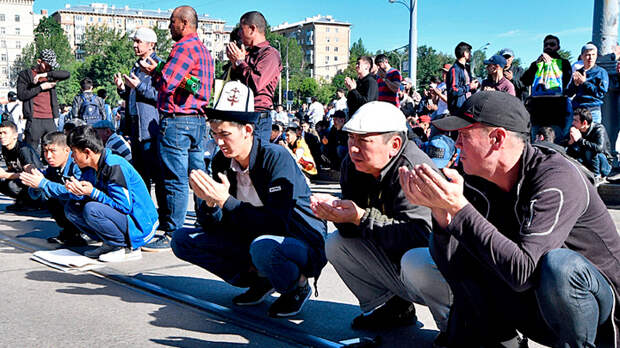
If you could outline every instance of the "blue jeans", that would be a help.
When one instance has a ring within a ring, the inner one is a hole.
[[[611,286],[593,264],[580,254],[567,249],[554,249],[544,256],[540,265],[540,283],[535,292],[542,316],[555,335],[557,347],[595,347],[595,341],[598,327],[610,319],[614,298]]]
[[[91,201],[83,205],[79,202],[71,202],[65,206],[65,214],[68,220],[80,230],[96,240],[101,240],[107,244],[115,246],[128,246],[128,219],[127,214],[122,213],[111,207],[102,203]]]
[[[591,113],[592,117],[592,122],[595,123],[599,123],[599,125],[602,121],[602,117],[601,108],[597,106],[597,107],[588,108],[588,109]]]
[[[207,232],[200,229],[192,229],[184,228],[174,232],[171,243],[171,247],[175,255],[181,259],[197,265],[216,275],[232,285],[240,287],[247,287],[252,284],[247,282],[249,271],[253,264],[261,275],[269,279],[276,290],[282,294],[294,289],[302,268],[307,265],[309,249],[305,243],[294,238],[265,235],[255,239],[247,238],[224,228],[216,228]]]
[[[577,160],[592,171],[595,175],[608,176],[611,171],[611,166],[608,161],[606,156],[602,153],[597,153],[593,151],[587,150],[583,155],[584,157]]]
[[[295,238],[271,235],[264,235],[255,239],[250,246],[250,253],[253,264],[258,270],[259,274],[269,279],[274,288],[281,294],[290,292],[297,287],[297,282],[301,274],[301,269],[307,265],[308,261],[308,257],[310,249],[306,243]]]
[[[159,146],[159,153],[162,167],[163,189],[165,204],[159,207],[160,229],[169,232],[175,231],[183,226],[185,220],[188,201],[188,175],[191,170],[196,169],[205,170],[204,155],[206,124],[204,117],[164,117],[160,123]]]
[[[272,120],[269,115],[269,111],[265,111],[261,115],[258,120],[256,126],[255,124],[255,129],[254,133],[261,139],[263,143],[268,143],[270,139],[272,127]],[[262,117],[263,114],[267,114],[267,117]]]
[[[156,198],[159,207],[164,206],[166,201],[162,185],[160,158],[158,152],[158,144],[156,139],[151,139],[140,141],[136,138],[133,138],[131,142],[132,162],[133,165],[140,175],[145,183],[148,190],[150,192],[151,186],[154,185]]]

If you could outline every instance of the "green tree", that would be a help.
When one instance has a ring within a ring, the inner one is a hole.
[[[558,55],[562,58],[568,60],[569,62],[573,61],[573,58],[571,52],[567,50],[561,49],[558,51]]]
[[[314,78],[309,77],[305,77],[301,82],[299,86],[299,90],[302,98],[316,96],[319,88],[319,86],[317,82]]]
[[[423,45],[418,47],[417,64],[417,76],[418,86],[427,86],[430,82],[431,77],[441,77],[440,69],[447,63],[451,63],[455,60],[453,57],[437,51],[429,46]]]
[[[157,38],[156,51],[159,57],[166,60],[169,54],[174,43],[170,35],[169,30],[165,29],[161,29],[156,26],[155,25],[152,29],[156,32]],[[220,75],[215,75],[218,76]]]
[[[293,34],[286,36],[272,32],[268,25],[265,35],[268,42],[280,52],[281,61],[282,63],[281,80],[283,93],[285,93],[286,85],[287,55],[288,57],[289,85],[289,90],[294,91],[299,90],[300,84],[305,77],[309,76],[309,72],[307,71],[307,63],[304,59],[303,50],[301,46]],[[274,98],[276,101],[279,97],[277,89]],[[281,100],[285,101],[285,95]]]
[[[322,104],[326,105],[334,99],[336,93],[337,87],[336,87],[332,84],[328,82],[321,84],[318,89],[316,95],[318,99]]]
[[[486,51],[482,50],[477,50],[473,52],[471,61],[470,62],[472,71],[476,77],[482,78],[486,78],[487,74],[485,65],[484,64],[484,60],[486,60]]]

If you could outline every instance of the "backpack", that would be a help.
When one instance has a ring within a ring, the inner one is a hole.
[[[102,119],[97,101],[97,96],[93,95],[92,94],[89,101],[84,94],[81,94],[82,102],[78,113],[78,117],[83,120],[89,125],[91,125]]]
[[[1,115],[1,121],[10,121],[14,122],[14,118],[12,114],[15,109],[17,108],[18,104],[14,104],[11,110],[8,109],[8,105],[5,105]]]

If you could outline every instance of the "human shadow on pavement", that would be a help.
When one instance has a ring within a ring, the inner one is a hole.
[[[246,289],[234,287],[222,281],[209,279],[191,277],[143,274],[138,274],[135,278],[147,282],[206,301],[228,308],[238,314],[265,326],[284,327],[294,328],[311,335],[334,341],[338,341],[362,336],[371,337],[381,336],[382,347],[405,347],[415,345],[415,347],[432,347],[432,342],[438,331],[421,328],[414,326],[399,328],[377,332],[369,331],[355,331],[350,328],[350,323],[354,317],[360,314],[360,308],[355,305],[326,301],[315,298],[313,293],[310,301],[305,305],[301,313],[289,319],[277,319],[267,316],[267,310],[276,297],[271,295],[264,303],[254,306],[237,307],[232,304],[232,298]],[[319,281],[319,291],[321,290]]]
[[[38,270],[26,273],[26,279],[44,282],[64,283],[68,286],[63,289],[58,289],[58,293],[89,296],[105,296],[116,297],[125,302],[132,303],[146,303],[162,306],[148,314],[155,317],[151,324],[155,326],[196,332],[214,336],[214,341],[204,340],[193,337],[171,336],[159,338],[149,338],[152,342],[180,347],[265,347],[266,342],[274,343],[271,338],[262,338],[260,334],[251,333],[259,338],[253,340],[247,335],[249,331],[223,321],[218,318],[192,308],[184,307],[181,316],[179,310],[181,305],[162,298],[124,287],[109,280],[85,273],[71,274],[48,270],[42,271]],[[234,337],[241,338],[245,343],[222,342],[227,338]],[[95,288],[91,288],[94,284]]]

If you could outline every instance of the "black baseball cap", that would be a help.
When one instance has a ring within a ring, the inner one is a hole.
[[[507,93],[498,91],[481,91],[474,94],[468,99],[464,103],[457,115],[453,115],[431,122],[436,127],[445,131],[454,131],[468,127],[476,123],[482,123],[490,126],[501,127],[514,132],[523,133],[530,133],[530,116],[523,104],[519,99]]]

